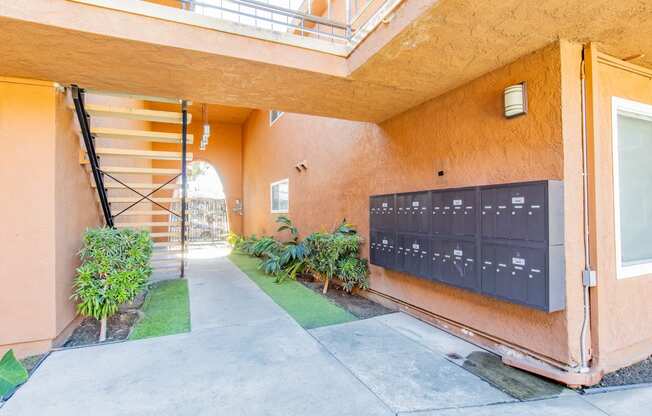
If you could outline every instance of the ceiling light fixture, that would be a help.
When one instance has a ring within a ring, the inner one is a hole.
[[[208,143],[211,131],[210,125],[208,121],[208,110],[206,104],[202,104],[202,114],[203,128],[203,132],[200,144],[200,150],[204,151]]]

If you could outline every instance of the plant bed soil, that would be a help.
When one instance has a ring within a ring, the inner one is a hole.
[[[31,375],[33,371],[35,368],[45,356],[47,354],[39,354],[41,355],[36,355],[27,357],[20,360],[21,363],[28,373]]]
[[[591,388],[599,388],[619,386],[648,383],[652,383],[652,356],[644,360],[629,366],[605,375],[600,383]]]
[[[136,310],[128,310],[123,312],[119,312],[107,319],[107,337],[105,342],[123,340],[127,339],[130,333],[132,328],[136,324],[141,314]],[[80,325],[73,332],[63,347],[75,347],[95,344],[99,343],[100,326],[100,322],[94,318],[87,317],[83,319]]]
[[[355,294],[346,292],[343,288],[335,284],[331,284],[326,294],[322,293],[324,282],[316,281],[311,275],[302,275],[297,277],[297,281],[317,293],[326,297],[355,316],[360,319],[365,319],[396,312],[381,305],[363,297]]]

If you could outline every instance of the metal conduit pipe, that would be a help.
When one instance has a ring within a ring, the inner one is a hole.
[[[591,269],[589,226],[588,164],[587,157],[588,150],[587,137],[586,92],[586,79],[585,60],[586,58],[585,49],[582,50],[581,74],[581,106],[582,128],[582,168],[583,190],[584,250],[584,268],[582,276],[583,292],[583,318],[580,337],[580,362],[579,373],[586,373],[590,371],[589,361],[590,347],[588,344],[591,308],[590,307],[590,287],[594,285],[595,281],[595,273]]]

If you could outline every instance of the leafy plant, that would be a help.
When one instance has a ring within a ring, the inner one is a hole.
[[[77,276],[74,283],[74,292],[71,298],[78,301],[77,309],[80,314],[101,320],[100,341],[104,341],[106,337],[106,319],[116,313],[121,304],[133,300],[145,285],[152,271],[149,263],[153,245],[149,232],[130,229],[97,228],[87,230],[83,238],[83,246],[79,253],[83,264],[77,269]]]
[[[333,234],[339,234],[352,235],[357,234],[357,231],[352,224],[346,222],[346,219],[343,219],[342,223],[341,223],[337,226],[333,232]]]
[[[341,279],[346,290],[350,291],[356,286],[364,289],[368,287],[368,267],[366,261],[359,258],[359,250],[362,240],[353,227],[344,222],[332,233],[314,233],[306,239],[306,244],[310,251],[311,255],[307,257],[307,269],[316,275],[316,277],[324,282],[323,293],[327,292],[330,280],[337,277]]]
[[[277,283],[287,279],[296,279],[297,275],[306,271],[315,274],[317,278],[324,281],[324,293],[326,293],[330,280],[336,277],[342,281],[345,290],[350,292],[355,287],[366,289],[368,285],[368,266],[367,261],[359,258],[359,248],[362,240],[354,226],[344,220],[330,233],[324,232],[314,233],[301,242],[299,238],[299,232],[288,217],[279,216],[276,221],[280,225],[276,231],[281,232],[287,231],[290,235],[290,239],[284,242],[280,242],[271,237],[258,238],[253,236],[239,240],[234,246],[236,250],[249,255],[262,258],[259,268],[267,274],[274,276]]]
[[[235,233],[230,231],[227,235],[226,240],[227,244],[228,244],[232,247],[237,247],[244,239],[243,237]]]
[[[26,381],[28,377],[28,373],[20,362],[15,357],[13,350],[9,349],[4,355],[0,361],[0,399],[15,388]]]
[[[298,230],[293,224],[291,220],[286,216],[282,216],[277,217],[275,221],[280,224],[281,224],[277,230],[279,232],[287,231],[290,233],[292,241],[298,241]]]

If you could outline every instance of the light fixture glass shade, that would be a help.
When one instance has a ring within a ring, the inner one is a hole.
[[[527,93],[526,82],[521,83],[509,86],[504,90],[504,115],[506,118],[510,118],[525,114],[527,113]]]

